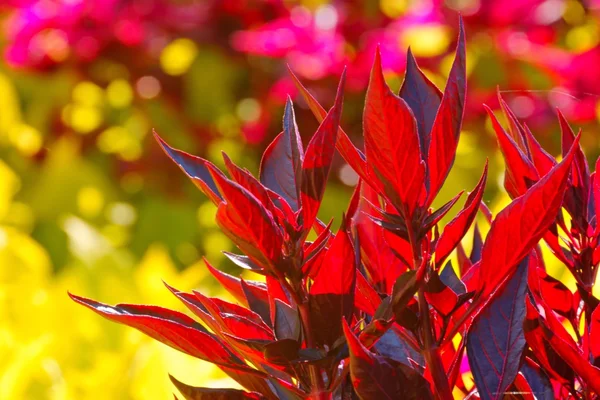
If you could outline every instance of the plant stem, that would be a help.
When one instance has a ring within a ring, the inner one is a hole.
[[[424,346],[423,353],[427,366],[431,373],[434,383],[437,398],[444,400],[452,400],[453,398],[448,384],[448,380],[445,371],[434,336],[431,322],[429,305],[426,299],[422,283],[418,291],[419,312],[421,323],[421,340]],[[408,218],[406,222],[409,241],[411,245],[413,256],[413,269],[417,272],[421,267],[422,260],[421,253],[421,245],[416,239],[414,229]]]
[[[308,302],[304,302],[298,305],[306,342],[308,348],[315,348],[310,322],[310,315]],[[311,397],[317,399],[326,399],[323,395],[324,385],[320,369],[317,365],[308,365],[312,387],[311,390],[311,394],[316,391],[317,397]]]
[[[449,387],[447,378],[439,352],[439,348],[435,342],[433,335],[429,311],[429,306],[426,300],[423,288],[420,288],[418,292],[419,309],[422,316],[421,332],[424,349],[423,351],[425,359],[431,373],[437,393],[437,397],[443,400],[452,400],[453,398]]]

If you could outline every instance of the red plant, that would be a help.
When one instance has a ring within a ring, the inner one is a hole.
[[[181,313],[153,306],[121,304],[113,307],[73,295],[73,299],[113,321],[127,324],[187,354],[215,363],[248,391],[198,388],[173,380],[185,399],[453,399],[453,392],[476,398],[598,398],[600,394],[600,312],[592,292],[599,260],[597,212],[600,207],[600,184],[588,168],[578,140],[562,117],[564,159],[559,163],[542,150],[525,125],[521,125],[501,99],[501,104],[510,124],[507,133],[489,112],[507,163],[506,188],[514,201],[493,218],[482,202],[488,166],[463,207],[443,229],[438,225],[463,193],[435,211],[430,207],[454,162],[465,102],[465,41],[461,23],[455,59],[443,94],[426,78],[409,51],[406,76],[398,97],[390,91],[384,80],[379,53],[375,57],[363,115],[365,154],[356,148],[339,126],[345,74],[341,78],[334,106],[327,113],[292,74],[299,90],[321,124],[304,150],[295,120],[292,102],[287,99],[282,131],[264,153],[258,180],[224,156],[229,177],[210,162],[172,148],[157,136],[162,148],[218,207],[216,222],[244,254],[226,254],[236,265],[265,276],[264,282],[248,281],[223,273],[206,263],[210,272],[235,298],[239,304],[168,288],[201,320],[202,324]],[[336,234],[316,217],[336,148],[361,178]],[[543,238],[578,280],[576,294],[546,273],[538,243]],[[460,244],[480,209],[491,225],[484,242],[475,225],[473,250],[468,257]],[[469,391],[461,375],[465,352],[476,386]],[[455,249],[458,255],[457,270],[447,260]],[[573,338],[563,325],[571,324],[577,338]],[[311,229],[318,233],[314,241],[306,240]],[[562,213],[563,207],[571,218],[569,226]],[[559,245],[559,235],[569,248]]]

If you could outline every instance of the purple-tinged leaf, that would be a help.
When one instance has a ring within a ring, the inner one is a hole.
[[[200,387],[193,387],[185,384],[177,380],[173,376],[169,375],[170,378],[173,384],[182,395],[185,400],[259,400],[264,398],[261,394],[254,392],[246,392],[241,390],[235,389],[204,388]]]
[[[302,326],[300,320],[297,310],[296,310],[278,299],[275,299],[275,309],[274,330],[277,339],[290,339],[298,341],[300,338]]]
[[[437,114],[431,130],[431,140],[427,156],[428,188],[427,207],[431,204],[444,182],[453,164],[456,153],[463,118],[467,83],[466,76],[465,35],[462,17],[459,23],[459,34],[455,57]]]
[[[223,199],[211,174],[207,166],[213,164],[201,158],[173,148],[168,145],[155,131],[154,133],[155,138],[165,152],[186,174],[193,182],[214,204],[218,205]]]
[[[523,324],[526,315],[525,300],[527,285],[527,278],[528,258],[526,257],[521,263],[500,294],[481,312],[472,325],[467,336],[467,355],[479,394],[483,400],[504,398],[505,392],[512,383],[519,371],[520,361],[526,342],[523,329]]]
[[[409,47],[407,54],[407,59],[405,77],[399,93],[400,97],[404,99],[411,109],[416,118],[421,150],[422,154],[427,155],[429,151],[429,146],[431,139],[431,130],[442,99],[442,93],[425,75],[420,69]]]
[[[241,287],[245,297],[246,297],[250,310],[258,314],[267,325],[271,326],[272,322],[270,316],[270,310],[268,298],[265,302],[265,299],[256,295],[255,290],[253,290],[252,286],[243,279],[241,279]]]
[[[399,399],[414,400],[420,400],[433,399],[429,384],[424,377],[411,367],[396,361],[382,357],[371,352],[359,341],[344,320],[343,328],[350,352],[350,370],[352,382],[358,397],[362,400],[378,399],[383,400],[395,400]]]
[[[241,268],[248,270],[253,271],[260,274],[264,274],[265,273],[264,269],[259,266],[252,261],[248,256],[235,254],[229,252],[223,251],[223,254],[236,265]]]
[[[534,366],[529,360],[526,360],[521,367],[520,373],[522,373],[527,382],[532,395],[537,399],[542,400],[553,400],[555,399],[552,385],[547,375],[538,366]]]
[[[264,152],[260,168],[260,181],[267,187],[282,196],[292,208],[295,212],[300,209],[300,193],[302,174],[302,165],[304,154],[301,138],[298,131],[291,99],[288,97],[285,107],[283,121],[283,130],[268,147]]]

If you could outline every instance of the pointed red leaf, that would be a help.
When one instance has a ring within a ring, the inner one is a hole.
[[[155,131],[154,136],[164,151],[186,174],[193,182],[213,203],[217,205],[221,202],[222,198],[210,172],[207,166],[213,164],[201,158],[173,148],[168,145]]]
[[[428,206],[432,202],[445,180],[453,164],[460,134],[464,110],[467,80],[466,75],[465,37],[462,17],[459,23],[459,34],[455,57],[444,92],[441,103],[431,130],[431,141],[427,158],[428,168]]]
[[[487,178],[488,164],[486,163],[482,175],[478,183],[472,192],[468,196],[465,204],[462,210],[457,214],[455,218],[446,225],[440,237],[435,249],[436,259],[436,265],[438,269],[462,239],[470,227],[478,211],[480,202],[482,200]]]
[[[513,140],[517,145],[521,152],[527,156],[527,158],[531,159],[531,155],[526,139],[526,135],[523,127],[518,120],[508,105],[501,96],[499,88],[497,88],[497,94],[500,105],[503,113],[508,123],[508,132]]]
[[[300,207],[300,193],[302,170],[302,165],[304,154],[301,138],[296,123],[292,101],[288,96],[285,107],[283,121],[283,132],[278,135],[265,151],[261,160],[260,173],[260,181],[267,187],[282,196],[292,208],[296,212]]]
[[[241,362],[229,352],[217,339],[207,332],[205,328],[184,314],[174,311],[154,306],[123,304],[111,306],[81,297],[69,294],[73,300],[91,309],[109,320],[127,325],[137,329],[155,339],[189,355],[208,361],[221,364],[234,364]]]
[[[214,268],[205,258],[204,261],[209,271],[219,282],[237,301],[246,306],[249,306],[241,284],[241,279],[240,279]],[[255,296],[261,298],[263,301],[268,302],[268,296],[266,287],[260,286],[256,283],[246,281],[246,282],[253,292]]]
[[[560,209],[568,178],[571,165],[576,147],[573,147],[563,161],[554,168],[534,185],[522,196],[516,199],[498,214],[492,223],[491,227],[482,250],[482,257],[479,269],[480,281],[484,295],[492,293],[498,285],[513,274],[517,265],[529,252],[532,248],[544,235],[549,226],[553,223]]]
[[[363,180],[368,178],[365,157],[354,145],[348,136],[340,126],[338,133],[336,143],[336,147],[344,159]],[[296,86],[319,123],[321,123],[325,117],[327,113],[326,111],[302,84],[288,66],[289,72]]]
[[[226,168],[233,180],[245,189],[254,195],[266,209],[272,212],[275,208],[267,188],[265,187],[246,170],[241,169],[239,166],[235,165],[225,153],[223,153],[223,157]]]
[[[528,302],[526,333],[530,336],[527,340],[534,353],[540,358],[547,370],[553,370],[544,357],[548,346],[561,358],[566,362],[573,371],[593,390],[597,393],[600,393],[600,369],[591,364],[587,357],[577,345],[555,315],[553,311],[543,305],[545,317],[542,316],[535,307]]]
[[[555,159],[543,149],[539,143],[535,138],[530,130],[526,124],[524,128],[527,145],[530,150],[532,160],[534,165],[537,170],[539,176],[542,176],[548,173],[557,163]]]
[[[211,173],[221,193],[226,201],[219,205],[216,219],[218,224],[226,235],[247,255],[253,259],[257,264],[271,272],[275,271],[282,255],[282,247],[283,239],[279,228],[273,219],[272,215],[253,194],[238,184],[233,182],[218,174],[215,169],[211,168]]]
[[[382,70],[380,54],[378,49],[375,58],[367,91],[363,116],[363,122],[366,154],[368,162],[367,167],[372,180],[379,181],[385,193],[395,206],[404,209],[407,213],[406,217],[410,216],[417,205],[424,184],[425,166],[421,156],[416,121],[409,107],[404,100],[397,96],[390,90],[385,81]]]
[[[505,180],[505,188],[511,197],[515,198],[525,193],[530,186],[539,180],[539,176],[535,167],[532,163],[522,151],[510,135],[508,135],[495,116],[490,108],[485,105],[484,107],[490,116],[497,138],[499,145],[505,160],[506,169]]]
[[[318,210],[322,200],[334,155],[342,108],[343,92],[345,81],[345,70],[340,80],[336,97],[335,104],[323,120],[308,145],[302,166],[302,179],[301,194],[303,213],[303,220],[305,235],[309,232],[317,215]]]
[[[341,320],[345,319],[350,320],[353,314],[354,297],[356,276],[356,267],[353,247],[345,228],[341,227],[333,240],[331,247],[328,249],[321,267],[309,291],[309,298],[311,325],[313,327],[314,339],[317,345],[331,345],[342,335]]]
[[[431,130],[442,99],[442,93],[425,75],[418,66],[418,65],[409,47],[407,54],[407,59],[405,77],[399,93],[400,97],[404,99],[411,109],[416,119],[422,154],[427,155],[429,151],[429,147],[431,139]]]

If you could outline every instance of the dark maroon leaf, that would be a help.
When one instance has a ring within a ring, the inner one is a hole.
[[[431,130],[442,99],[442,93],[425,75],[420,69],[409,47],[407,54],[407,59],[405,77],[399,93],[400,97],[404,99],[411,109],[416,118],[422,154],[427,155],[429,150],[429,146],[431,139]]]
[[[526,343],[523,328],[523,324],[526,315],[525,306],[525,299],[527,287],[527,278],[528,258],[525,258],[521,263],[500,294],[481,312],[472,325],[467,336],[467,354],[471,368],[481,399],[504,399],[505,392],[513,382],[519,370],[521,357]]]
[[[350,351],[350,370],[353,385],[358,396],[362,400],[378,399],[383,400],[412,399],[417,400],[433,399],[429,384],[424,377],[411,367],[401,363],[372,353],[358,340],[344,320],[343,326],[345,335]]]
[[[537,366],[534,367],[531,363],[526,361],[521,367],[520,373],[522,373],[526,380],[532,393],[535,397],[535,399],[546,400],[555,400],[553,389],[550,381],[547,375]]]
[[[277,299],[275,299],[275,314],[274,329],[277,339],[292,339],[298,341],[300,338],[302,326],[299,317],[297,310],[294,309],[288,305]]]
[[[256,295],[256,292],[253,290],[251,285],[243,279],[241,279],[241,287],[245,297],[246,297],[249,308],[261,317],[264,322],[268,325],[271,325],[270,311],[268,299],[265,302],[265,299]]]

